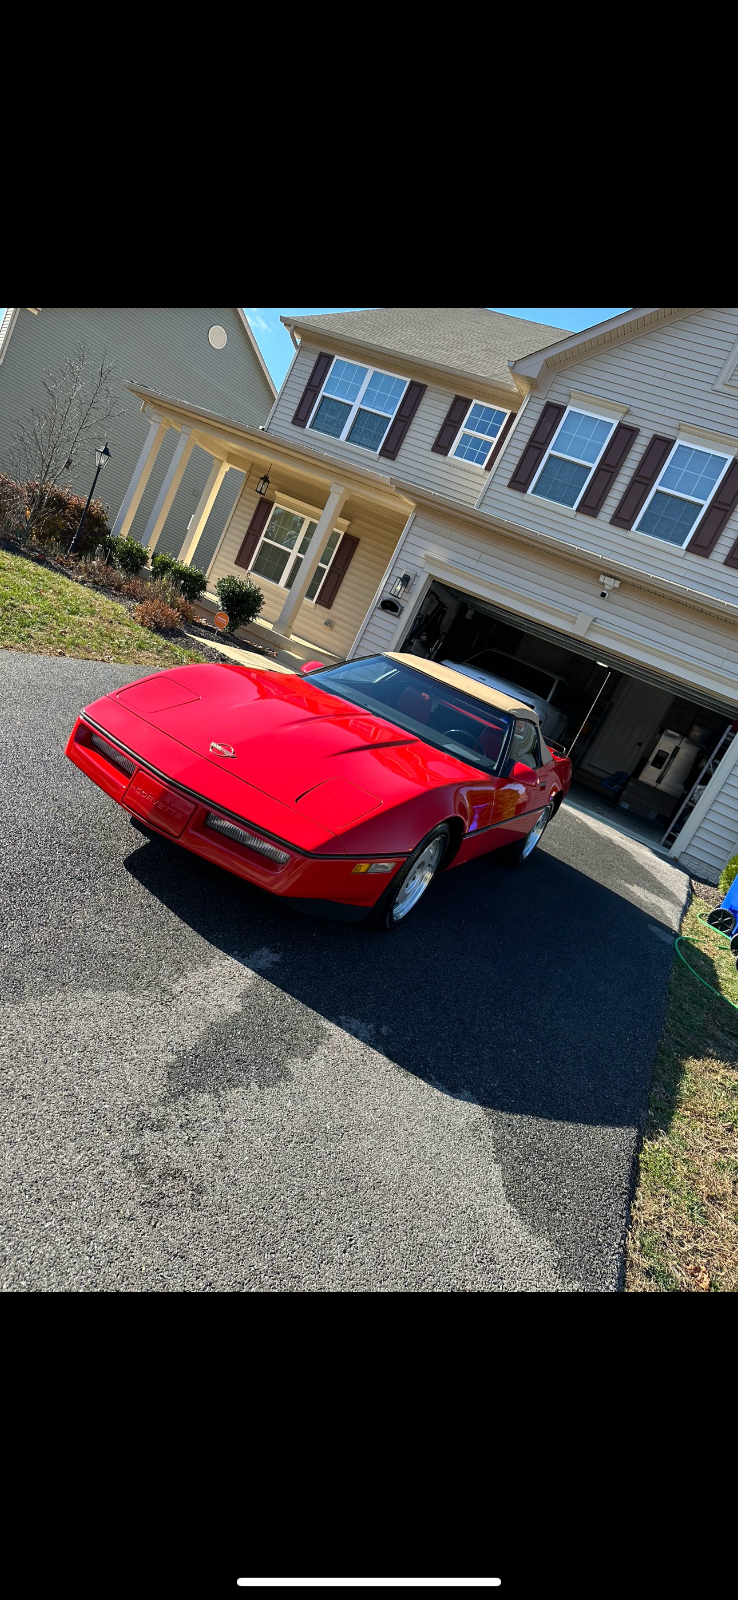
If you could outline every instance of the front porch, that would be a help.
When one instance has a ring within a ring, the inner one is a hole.
[[[413,503],[388,480],[360,466],[338,469],[322,451],[271,438],[264,430],[254,430],[130,384],[150,422],[150,431],[112,532],[127,538],[159,450],[170,427],[181,435],[142,537],[153,555],[173,509],[192,451],[202,449],[213,464],[179,552],[179,560],[196,567],[207,523],[225,475],[232,469],[244,475],[244,482],[219,541],[206,568],[207,588],[199,603],[204,617],[222,608],[217,595],[217,583],[224,575],[250,579],[260,587],[265,601],[259,618],[238,633],[277,652],[276,660],[289,669],[311,657],[329,662],[346,658],[413,510]]]

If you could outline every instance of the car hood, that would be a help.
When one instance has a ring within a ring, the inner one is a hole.
[[[138,681],[109,696],[119,706],[213,766],[337,834],[353,824],[441,785],[468,780],[471,774],[468,766],[389,722],[321,689],[318,680],[238,666],[212,664],[185,668]]]

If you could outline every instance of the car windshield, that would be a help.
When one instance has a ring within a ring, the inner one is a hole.
[[[543,670],[494,650],[487,650],[470,659],[467,664],[501,677],[513,684],[547,700],[552,693],[556,683],[555,677]]]
[[[407,668],[384,657],[373,657],[354,661],[316,673],[320,687],[385,718],[404,730],[486,772],[497,772],[514,721],[509,715],[456,689],[424,675],[421,670]]]

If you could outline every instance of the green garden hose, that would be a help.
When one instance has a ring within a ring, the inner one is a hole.
[[[734,1009],[738,1010],[738,1003],[731,1000],[719,990],[702,978],[686,959],[680,948],[683,942],[696,943],[689,936],[679,935],[675,942],[676,951],[685,966],[697,979],[704,986],[724,1000]],[[723,933],[710,925],[704,915],[700,913],[697,920],[704,925],[710,927],[710,931],[720,938],[730,942],[731,935]]]

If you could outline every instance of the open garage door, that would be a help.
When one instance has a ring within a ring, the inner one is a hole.
[[[611,816],[617,807],[619,823],[654,845],[666,837],[670,846],[688,814],[691,795],[698,789],[702,772],[709,775],[717,751],[724,751],[738,725],[738,703],[697,690],[675,678],[581,640],[434,579],[409,625],[400,650],[465,667],[508,692],[517,692],[536,707],[547,742],[565,749],[572,759],[575,791],[584,807]]]
[[[553,645],[594,662],[600,662],[613,670],[676,696],[693,698],[698,695],[701,706],[731,720],[738,718],[738,689],[735,700],[731,702],[702,690],[692,689],[682,681],[659,672],[649,666],[641,665],[587,641],[523,617],[519,614],[494,605],[487,601],[471,595],[466,595],[436,580],[430,590],[448,598],[450,602],[463,602],[474,610],[527,635],[544,640]]]

